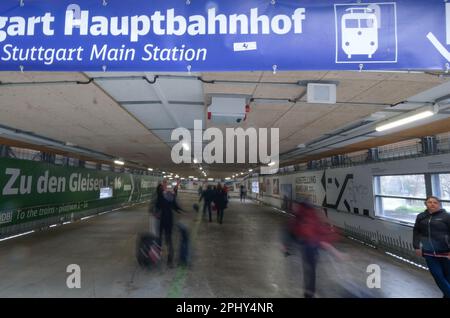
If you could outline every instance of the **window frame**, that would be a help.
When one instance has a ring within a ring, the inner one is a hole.
[[[414,222],[402,220],[397,218],[384,215],[382,204],[382,198],[387,198],[406,199],[420,201],[425,201],[428,196],[435,196],[440,198],[441,206],[445,204],[450,205],[450,199],[441,199],[441,189],[439,175],[446,174],[450,175],[450,171],[441,171],[439,172],[408,173],[382,174],[372,175],[374,206],[375,218],[386,220],[393,223],[398,223],[405,224],[409,226],[413,226]],[[425,198],[417,197],[412,197],[380,194],[381,192],[381,177],[388,176],[407,176],[410,175],[423,175],[425,182]],[[424,204],[424,211],[426,208]]]
[[[393,223],[399,223],[408,225],[413,227],[414,222],[396,218],[395,217],[387,216],[384,213],[382,201],[383,198],[406,199],[408,200],[423,201],[425,204],[426,197],[428,197],[429,190],[427,178],[427,173],[397,173],[393,174],[387,174],[373,175],[373,185],[374,207],[375,217],[381,219],[389,221]],[[381,177],[402,176],[410,176],[412,175],[421,175],[424,177],[425,185],[425,197],[415,197],[396,195],[389,195],[381,194]],[[424,210],[426,208],[424,204]]]

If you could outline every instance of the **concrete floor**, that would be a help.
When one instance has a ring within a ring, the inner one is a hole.
[[[180,194],[181,205],[189,212],[177,218],[191,230],[192,255],[192,265],[187,269],[179,267],[169,268],[164,264],[152,270],[145,270],[138,266],[135,257],[136,233],[147,231],[148,227],[147,207],[142,205],[101,215],[90,219],[57,227],[6,241],[0,242],[0,297],[258,297],[303,297],[301,260],[299,256],[284,257],[280,250],[280,229],[287,216],[273,209],[249,202],[242,204],[236,200],[231,201],[222,225],[201,220],[191,209],[197,197],[189,194]],[[377,297],[443,297],[428,272],[397,260],[380,252],[343,238],[337,245],[338,249],[348,254],[348,262],[336,262],[326,254],[322,254],[317,277],[317,297],[344,297],[345,286],[356,286],[356,290],[364,290]],[[381,288],[375,292],[366,288],[366,269],[369,264],[378,264],[381,268]],[[65,283],[69,275],[66,271],[69,264],[78,264],[81,269],[81,289],[69,289]]]

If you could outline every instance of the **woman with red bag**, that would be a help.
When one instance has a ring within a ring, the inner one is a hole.
[[[319,253],[320,248],[328,251],[338,259],[344,259],[344,255],[337,250],[331,244],[338,240],[338,235],[334,232],[321,215],[319,210],[311,204],[306,202],[295,202],[293,205],[293,211],[294,217],[288,222],[288,233],[290,240],[300,248],[302,257],[304,284],[304,298],[313,298],[315,295],[315,289],[316,271]],[[286,255],[290,255],[289,254],[286,248]]]

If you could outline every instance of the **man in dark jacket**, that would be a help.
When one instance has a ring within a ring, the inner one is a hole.
[[[211,186],[209,184],[206,189],[206,190],[203,191],[200,197],[199,202],[203,199],[204,201],[203,212],[203,216],[205,216],[206,212],[207,209],[209,213],[209,222],[212,222],[211,207],[211,203],[213,202],[214,196],[214,192]]]
[[[441,204],[439,198],[430,195],[425,202],[427,208],[424,212],[417,215],[413,233],[413,245],[418,256],[423,256],[436,283],[443,293],[445,298],[450,298],[450,214],[441,208]]]
[[[213,200],[217,209],[217,220],[219,224],[223,224],[223,219],[224,211],[227,205],[227,194],[224,190],[221,184],[219,183],[216,188],[214,195],[214,199]]]
[[[178,212],[183,210],[177,205],[176,198],[173,192],[167,190],[166,183],[163,183],[163,190],[158,199],[157,205],[160,210],[160,222],[159,237],[162,247],[163,234],[168,248],[168,266],[171,267],[173,266],[173,258],[174,252],[172,238],[172,233],[174,220],[173,211],[174,210]]]

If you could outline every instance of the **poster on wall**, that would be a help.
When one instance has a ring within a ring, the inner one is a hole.
[[[321,205],[324,204],[325,194],[325,188],[321,180],[324,179],[324,172],[320,171],[316,172],[306,173],[301,175],[296,178],[295,183],[295,199],[299,201],[303,201],[305,200],[317,205]]]
[[[292,206],[292,184],[281,184],[280,189],[281,193],[280,195],[282,199],[282,210],[286,211],[290,211]]]
[[[252,184],[252,192],[258,194],[259,192],[259,182],[257,181],[253,181]]]
[[[279,179],[273,179],[273,194],[275,195],[279,195]]]

